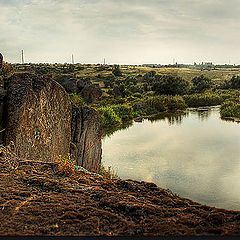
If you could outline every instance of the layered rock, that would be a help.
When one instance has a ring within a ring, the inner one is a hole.
[[[65,155],[69,152],[71,137],[71,105],[68,94],[65,92],[64,88],[55,81],[26,73],[12,75],[5,83],[5,87],[7,91],[6,104],[6,121],[5,144],[9,144],[10,142],[14,142],[16,147],[16,151],[19,157],[24,158],[51,162],[58,158],[61,155]]]
[[[93,109],[88,107],[84,107],[80,108],[73,107],[72,114],[72,138],[71,153],[77,161],[78,165],[83,167],[94,172],[98,172],[100,166],[102,149],[101,148],[101,144],[102,128],[97,111]]]
[[[77,108],[72,106],[68,95],[62,86],[53,80],[47,78],[41,77],[27,73],[20,73],[15,74],[5,81],[5,89],[0,94],[0,114],[4,115],[2,127],[5,128],[3,144],[7,145],[14,141],[17,155],[21,158],[32,159],[47,162],[54,162],[60,155],[65,156],[71,152],[79,165],[90,171],[97,172],[99,168],[101,160],[101,141],[102,129],[98,113],[93,109],[86,107]]]

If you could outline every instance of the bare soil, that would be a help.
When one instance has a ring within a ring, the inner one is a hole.
[[[5,159],[0,159],[0,235],[35,235],[90,236],[96,235],[107,236],[122,236],[139,235],[143,236],[176,235],[234,235],[240,233],[240,212],[224,210],[206,206],[178,196],[151,183],[128,180],[110,180],[98,175],[80,171],[73,175],[67,176],[57,173],[57,165],[50,163],[45,163],[25,161],[10,162]]]

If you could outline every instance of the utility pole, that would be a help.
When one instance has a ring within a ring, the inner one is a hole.
[[[106,63],[106,59],[104,57],[104,66]]]
[[[21,61],[23,65],[24,63],[24,50],[22,50],[21,53]]]
[[[72,53],[72,64],[74,64],[74,55]]]

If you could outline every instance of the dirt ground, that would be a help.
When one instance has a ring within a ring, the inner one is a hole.
[[[138,235],[142,236],[175,235],[234,235],[240,233],[240,212],[223,210],[201,205],[188,199],[182,198],[158,187],[154,183],[105,179],[98,175],[80,171],[73,175],[67,176],[57,173],[57,165],[49,163],[44,163],[24,161],[11,162],[5,159],[0,158],[0,235],[12,235],[17,236],[22,235],[89,236],[97,235],[106,236],[123,236]]]

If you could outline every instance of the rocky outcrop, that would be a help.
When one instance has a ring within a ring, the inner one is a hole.
[[[88,79],[81,79],[73,78],[67,75],[60,76],[57,80],[65,89],[68,93],[76,93],[83,97],[85,100],[85,101],[90,103],[95,101],[99,99],[102,95],[102,93],[101,88],[97,85],[92,84],[90,80]]]
[[[100,166],[101,158],[101,143],[102,129],[97,111],[93,109],[88,107],[84,107],[80,108],[73,107],[72,114],[72,136],[71,153],[77,161],[78,165],[83,167],[94,172],[98,172]]]
[[[47,79],[27,73],[20,73],[12,76],[5,83],[5,87],[7,91],[6,104],[6,121],[5,144],[9,144],[11,141],[15,143],[17,153],[19,157],[30,159],[40,160],[48,162],[52,162],[60,156],[69,153],[71,137],[71,104],[68,95],[60,84],[50,79]]]
[[[3,56],[0,52],[0,70],[2,68],[3,64]]]
[[[5,81],[5,90],[0,91],[0,114],[4,115],[3,120],[2,128],[5,128],[3,143],[7,145],[14,141],[16,148],[16,152],[19,157],[29,159],[33,159],[46,162],[54,162],[60,155],[65,156],[71,152],[76,160],[78,165],[83,167],[90,171],[98,172],[101,160],[101,140],[102,130],[98,113],[93,109],[86,107],[77,108],[72,106],[68,95],[62,86],[53,80],[47,78],[41,77],[27,73],[14,74],[14,75]],[[1,105],[1,99],[3,103],[4,98],[4,104]],[[0,131],[0,139],[2,137]]]
[[[68,93],[76,93],[78,90],[77,83],[77,79],[72,77],[68,75],[62,75],[60,76],[56,79],[59,84],[61,84]]]
[[[80,93],[80,94],[87,102],[91,103],[97,100],[99,100],[102,95],[102,91],[99,86],[98,86],[91,84],[92,85],[87,85],[84,87]]]

